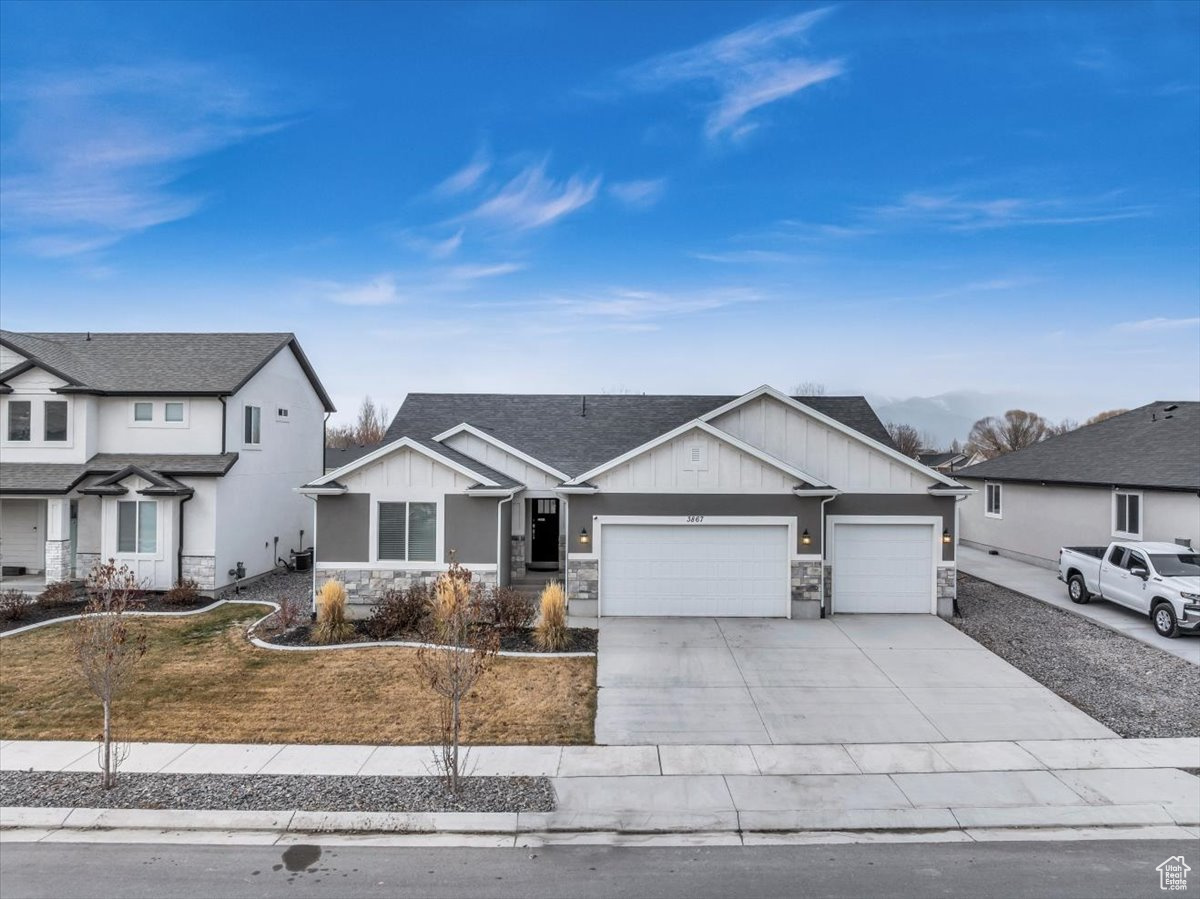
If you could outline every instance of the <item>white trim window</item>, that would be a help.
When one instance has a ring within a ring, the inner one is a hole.
[[[69,403],[65,400],[45,400],[43,404],[43,438],[46,443],[66,443],[69,439]]]
[[[164,403],[164,421],[168,423],[183,424],[186,419],[186,407],[184,402],[180,401],[168,401]]]
[[[5,430],[5,437],[8,442],[30,443],[32,439],[32,425],[33,403],[29,400],[17,400],[11,399],[6,402],[7,418]]]
[[[243,446],[256,448],[261,446],[261,407],[253,405],[245,405],[243,416]]]
[[[290,423],[289,411],[289,407],[277,406],[276,408],[275,421],[282,423]]]
[[[121,555],[154,555],[157,551],[158,505],[157,501],[117,501],[117,553]]]
[[[985,516],[991,518],[1002,519],[1002,485],[998,483],[985,482]]]
[[[134,401],[132,404],[132,421],[136,424],[147,424],[153,421],[154,404],[150,401]]]
[[[416,561],[435,562],[438,542],[437,502],[379,502],[377,518],[377,556],[380,561]]]
[[[1118,490],[1113,492],[1112,531],[1112,536],[1139,540],[1142,539],[1142,493],[1138,491],[1128,491]]]

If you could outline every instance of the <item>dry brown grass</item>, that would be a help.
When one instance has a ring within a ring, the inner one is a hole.
[[[120,739],[158,741],[430,744],[438,740],[437,702],[417,675],[414,650],[390,647],[322,652],[288,652],[258,649],[244,638],[245,627],[268,610],[255,607],[225,606],[204,615],[174,620],[148,620],[149,647],[135,680],[115,704],[115,719]],[[595,707],[595,659],[498,659],[466,701],[464,742],[483,744],[553,744],[592,743]],[[73,665],[70,625],[58,625],[3,640],[0,650],[0,739],[94,739],[100,724],[100,704],[89,695]]]

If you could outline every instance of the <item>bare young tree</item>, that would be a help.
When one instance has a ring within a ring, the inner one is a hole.
[[[462,703],[492,664],[499,646],[495,630],[478,622],[480,591],[471,581],[471,573],[454,561],[447,572],[440,575],[435,585],[427,642],[440,645],[423,647],[417,651],[417,667],[423,679],[439,699],[440,742],[435,757],[435,766],[451,792],[458,794],[468,755],[461,749]]]
[[[109,789],[116,785],[117,771],[125,754],[121,747],[114,747],[113,716],[114,701],[132,680],[136,667],[146,652],[147,640],[144,627],[131,625],[126,613],[137,606],[142,589],[135,575],[126,565],[117,566],[114,560],[94,565],[86,583],[89,599],[85,614],[76,622],[74,647],[76,659],[88,689],[102,702],[103,725],[98,753],[102,772],[102,788]]]
[[[1097,424],[1119,415],[1124,414],[1130,410],[1121,408],[1114,409],[1103,411],[1091,417],[1085,422],[1085,426],[1090,425]]]
[[[794,386],[792,392],[793,396],[801,397],[822,396],[826,395],[826,388],[823,383],[810,381],[801,382]]]
[[[888,433],[896,447],[903,454],[913,459],[925,448],[926,442],[923,436],[911,425],[888,422],[885,426]]]
[[[1024,410],[1008,410],[1002,418],[990,417],[981,419],[974,424],[968,437],[968,448],[987,460],[1040,442],[1053,434],[1053,427],[1040,415]]]
[[[387,406],[377,406],[372,398],[368,395],[362,401],[355,420],[352,424],[332,426],[326,429],[326,446],[330,448],[345,448],[355,446],[369,446],[382,442],[390,422]]]

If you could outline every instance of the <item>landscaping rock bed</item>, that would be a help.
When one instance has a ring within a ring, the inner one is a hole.
[[[959,573],[957,611],[952,623],[976,641],[1125,738],[1193,737],[1200,734],[1200,704],[1193,698],[1200,694],[1200,667],[1165,652],[1014,591]]]
[[[99,772],[29,772],[7,771],[0,773],[0,807],[118,808],[123,809],[224,809],[266,811],[281,810],[391,812],[541,812],[554,810],[555,796],[548,777],[467,777],[458,796],[451,795],[437,777],[234,775],[123,773],[114,789],[106,791],[99,788]]]
[[[502,634],[500,641],[500,650],[534,653],[543,652],[534,641],[532,627]],[[306,623],[283,632],[259,634],[260,638],[268,642],[283,646],[310,646],[310,625]],[[564,652],[595,652],[597,645],[597,630],[590,628],[573,628],[568,631],[571,642]],[[367,644],[379,641],[369,634],[367,620],[354,621],[355,635],[345,643],[353,644]],[[386,642],[398,641],[411,642],[431,642],[430,635],[412,632],[389,637]]]

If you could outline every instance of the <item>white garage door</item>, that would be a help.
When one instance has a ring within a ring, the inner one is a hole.
[[[787,617],[790,600],[790,560],[787,526],[731,525],[662,525],[605,524],[601,533],[600,609],[603,616],[708,616]]]
[[[933,526],[924,524],[867,524],[839,523],[834,527],[833,606],[834,613],[930,613],[933,609]]]

